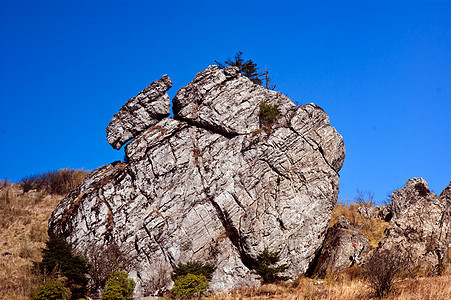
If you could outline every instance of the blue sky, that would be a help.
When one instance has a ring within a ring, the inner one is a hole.
[[[451,1],[206,1],[50,1],[0,0],[0,177],[16,181],[28,175],[66,167],[92,169],[123,158],[123,150],[117,152],[107,143],[105,129],[113,115],[130,98],[164,74],[169,74],[174,86],[169,92],[171,98],[198,73],[216,60],[224,61],[239,51],[262,67],[267,66],[278,90],[301,104],[313,102],[322,107],[329,115],[331,123],[344,138],[347,155],[341,172],[339,199],[353,199],[356,195],[356,189],[373,192],[380,204],[392,190],[403,186],[409,177],[423,177],[437,194],[451,181]]]

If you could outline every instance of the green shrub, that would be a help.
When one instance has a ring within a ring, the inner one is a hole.
[[[290,278],[283,276],[279,276],[278,273],[285,271],[289,267],[286,263],[279,266],[271,266],[277,264],[280,260],[280,256],[278,252],[272,252],[265,248],[257,257],[256,263],[253,267],[253,273],[254,273],[260,276],[263,283],[270,283],[282,280],[287,280]]]
[[[259,116],[262,123],[272,123],[275,119],[278,113],[279,113],[278,108],[276,104],[272,104],[264,100],[263,99],[260,103],[260,109]]]
[[[46,247],[42,249],[43,257],[42,262],[34,262],[35,268],[39,270],[43,274],[47,274],[56,272],[60,272],[63,276],[67,277],[66,285],[71,291],[71,299],[77,299],[84,298],[88,291],[87,285],[88,283],[88,279],[85,275],[89,272],[90,266],[85,258],[74,254],[71,245],[66,242],[63,238],[50,238],[46,243]]]
[[[129,274],[124,271],[118,271],[113,273],[112,273],[107,281],[105,291],[100,299],[105,300],[129,300],[133,299],[133,292],[135,287],[135,283],[133,279],[129,278]]]
[[[175,280],[173,288],[171,288],[172,298],[179,299],[190,299],[196,297],[201,298],[199,297],[203,296],[209,285],[208,281],[206,277],[202,275],[198,275],[189,273],[189,274],[182,276]]]
[[[172,278],[175,282],[178,278],[180,278],[189,274],[200,275],[204,276],[208,281],[210,281],[216,268],[213,264],[205,263],[204,263],[200,261],[193,261],[185,264],[181,263],[180,263],[175,267],[173,271]]]
[[[58,281],[54,280],[56,281],[51,281],[44,284],[37,289],[34,293],[32,297],[33,300],[65,300],[70,298],[70,293],[69,289],[66,288],[62,282]]]

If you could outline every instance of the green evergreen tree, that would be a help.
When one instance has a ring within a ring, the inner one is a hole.
[[[251,60],[250,59],[246,61],[241,57],[243,53],[244,52],[240,51],[235,54],[234,59],[234,60],[229,59],[222,63],[215,60],[219,67],[224,68],[226,67],[224,66],[233,66],[238,67],[241,73],[246,76],[253,82],[260,85],[262,84],[262,78],[263,74],[259,73],[258,70],[257,64]]]
[[[178,278],[180,278],[188,274],[200,275],[204,276],[209,282],[212,278],[213,274],[216,269],[216,266],[212,264],[206,263],[204,263],[200,261],[193,261],[191,262],[187,262],[186,264],[182,263],[180,263],[175,267],[173,271],[172,278],[175,282]]]
[[[285,271],[289,267],[286,263],[278,266],[272,266],[277,264],[280,260],[280,256],[278,252],[274,252],[268,251],[270,250],[266,248],[257,256],[256,263],[253,268],[253,273],[259,275],[264,283],[270,283],[275,282],[281,280],[288,280],[288,277],[278,275],[278,273]]]
[[[75,255],[73,252],[72,246],[62,238],[50,238],[46,243],[46,247],[42,249],[43,257],[42,262],[35,262],[34,265],[42,274],[47,274],[55,272],[59,272],[67,278],[66,286],[70,289],[72,295],[70,299],[76,299],[85,298],[88,291],[88,279],[85,275],[89,272],[90,266],[87,261],[83,256]]]

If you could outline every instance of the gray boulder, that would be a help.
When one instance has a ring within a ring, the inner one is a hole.
[[[115,114],[106,129],[107,135],[107,139],[113,148],[119,149],[127,142],[158,122],[162,119],[170,115],[170,98],[165,92],[172,87],[172,82],[168,76],[164,75],[161,79],[157,80],[152,83],[136,96],[132,98],[121,108],[119,112]]]
[[[370,251],[369,239],[357,228],[349,224],[344,216],[340,216],[337,222],[333,226],[328,228],[325,240],[318,256],[310,268],[308,275],[316,277],[323,278],[326,276],[328,269],[332,272],[338,272],[342,271],[355,263],[359,263],[364,256]]]
[[[170,276],[174,265],[200,259],[218,266],[209,285],[214,290],[224,290],[258,283],[257,277],[250,270],[258,254],[266,248],[280,252],[281,262],[291,265],[284,275],[295,277],[305,272],[323,242],[328,223],[338,195],[339,172],[345,156],[343,139],[330,125],[328,116],[321,108],[313,104],[296,107],[287,97],[254,84],[234,68],[221,69],[213,65],[197,75],[193,81],[179,91],[174,100],[174,118],[164,118],[139,133],[131,132],[134,138],[126,147],[127,163],[119,162],[101,167],[94,171],[57,206],[49,223],[50,233],[67,237],[76,250],[92,258],[92,249],[103,251],[111,244],[117,245],[126,261],[125,268],[137,283],[135,291],[137,296],[148,296],[169,289],[172,283]],[[259,105],[262,100],[279,105],[279,114],[272,124],[262,128],[259,123]],[[128,139],[128,131],[126,137],[118,136],[120,142]],[[141,106],[152,105],[138,102]]]
[[[427,184],[422,178],[408,179],[405,187],[401,190],[394,192],[392,198],[394,215],[390,222],[385,234],[374,254],[381,253],[397,253],[397,255],[407,258],[411,266],[416,266],[429,271],[432,274],[440,273],[447,260],[447,254],[448,246],[451,240],[451,203],[450,199],[451,183],[439,196],[429,191]]]

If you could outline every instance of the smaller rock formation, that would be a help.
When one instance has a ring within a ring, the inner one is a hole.
[[[162,119],[170,115],[170,97],[165,92],[172,87],[172,82],[168,76],[164,75],[161,79],[157,80],[152,83],[136,96],[130,99],[113,117],[109,125],[106,129],[108,143],[114,148],[118,150],[126,143],[141,133],[157,123]]]
[[[394,217],[398,217],[412,205],[423,198],[426,198],[430,193],[428,186],[426,182],[423,178],[414,178],[407,181],[406,185],[403,189],[399,190],[395,190],[392,194],[391,201],[392,204],[391,209]]]
[[[417,266],[428,271],[432,274],[439,273],[446,262],[448,246],[451,240],[451,184],[438,196],[430,191],[425,180],[421,178],[408,179],[405,187],[401,190],[394,191],[392,197],[393,217],[388,228],[386,230],[386,234],[373,254],[374,255],[382,251],[388,251],[387,253],[399,252],[403,256],[408,258],[412,266]]]
[[[330,267],[332,272],[339,272],[355,263],[359,263],[362,257],[368,253],[370,249],[369,240],[361,231],[349,224],[349,223],[344,216],[340,216],[337,223],[328,228],[323,246],[320,252],[315,264],[311,266],[308,275],[323,278],[326,276],[327,270]]]

